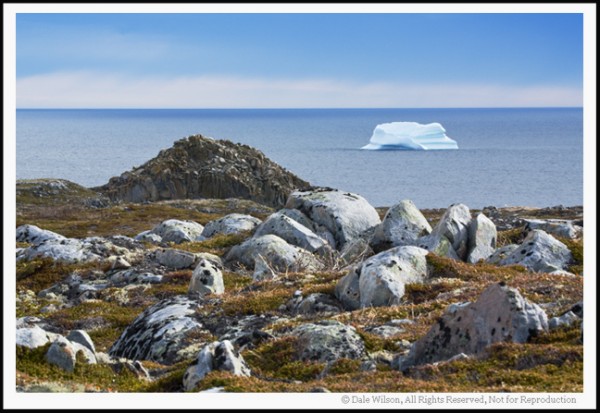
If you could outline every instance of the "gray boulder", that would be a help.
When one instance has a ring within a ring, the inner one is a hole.
[[[162,265],[168,268],[175,269],[180,269],[191,268],[195,263],[197,258],[195,254],[186,251],[175,249],[167,248],[159,249],[154,252],[154,256],[157,262]]]
[[[353,327],[333,320],[324,320],[314,323],[303,324],[297,327],[292,331],[291,335],[297,338],[298,342],[297,351],[297,357],[301,360],[308,361],[329,362],[333,362],[341,358],[360,359],[366,355],[366,351],[364,343],[362,339]]]
[[[509,244],[495,250],[492,255],[486,259],[486,262],[491,264],[498,265],[504,259],[509,256],[519,248],[519,245],[515,244]]]
[[[163,242],[173,242],[177,244],[184,242],[199,241],[203,240],[202,234],[204,227],[196,222],[190,221],[183,221],[175,219],[171,219],[162,222],[153,228],[151,232],[160,236]]]
[[[236,234],[254,230],[261,222],[261,220],[255,217],[249,215],[234,213],[232,213],[216,220],[208,222],[205,226],[201,236],[208,238],[218,234]]]
[[[63,239],[48,239],[36,245],[20,250],[17,255],[17,259],[32,260],[38,258],[50,258],[54,260],[71,263],[96,261],[102,258],[91,251],[91,245],[83,240],[68,238]]]
[[[570,251],[564,244],[545,232],[540,230],[532,230],[526,237],[521,245],[510,255],[500,261],[499,265],[521,265],[534,272],[549,272],[565,269],[572,260],[572,255]]]
[[[16,242],[25,242],[29,243],[33,245],[38,245],[46,241],[61,241],[67,238],[63,236],[54,232],[42,229],[34,225],[29,225],[27,224],[19,226],[16,230]]]
[[[471,220],[471,215],[468,207],[463,204],[452,204],[446,211],[432,232],[432,235],[436,238],[440,238],[445,237],[448,241],[460,259],[464,261],[467,257],[468,251],[469,225]]]
[[[277,212],[290,218],[307,228],[314,232],[315,230],[314,224],[309,217],[308,217],[302,212],[297,209],[292,209],[284,208],[277,211]]]
[[[33,327],[17,328],[16,333],[16,345],[31,348],[35,348],[40,347],[48,343],[50,339],[47,332],[38,326],[36,325],[31,326]]]
[[[412,201],[408,200],[404,200],[399,203],[391,207],[387,212],[382,222],[377,226],[370,244],[375,252],[379,252],[396,246],[415,245],[418,239],[431,233],[432,229],[428,222]]]
[[[91,338],[87,332],[83,330],[73,330],[68,334],[66,338],[73,343],[77,343],[89,349],[92,353],[96,354],[95,346]]]
[[[494,252],[496,248],[497,232],[495,224],[483,214],[480,213],[475,219],[471,220],[468,229],[468,251],[467,262],[472,263],[476,263],[482,260],[488,259]]]
[[[61,336],[58,336],[49,348],[45,356],[48,363],[56,365],[62,369],[69,372],[73,372],[77,361],[77,355],[80,351],[82,353],[84,362],[91,364],[96,364],[97,362],[95,357],[91,350],[84,346],[75,342],[72,342]]]
[[[291,245],[281,238],[275,235],[270,234],[252,238],[245,241],[241,244],[234,246],[228,253],[225,258],[226,264],[236,266],[240,265],[249,268],[255,268],[257,262],[260,268],[267,266],[276,272],[312,270],[321,268],[322,264],[311,254],[305,250]]]
[[[336,285],[335,290],[335,295],[342,304],[345,310],[351,311],[360,308],[360,295],[359,278],[362,268],[362,264],[358,264],[351,269],[348,274],[341,278]]]
[[[312,253],[324,254],[330,252],[331,248],[327,241],[318,236],[310,229],[291,218],[279,212],[276,212],[267,218],[256,230],[254,236],[257,237],[270,234],[278,236],[290,244],[304,249]]]
[[[554,317],[549,320],[548,325],[550,330],[556,329],[560,327],[568,327],[581,320],[581,318],[571,311],[567,311],[566,313],[558,317]]]
[[[422,283],[427,275],[427,263],[425,258],[428,252],[421,248],[410,246],[396,247],[378,254],[365,261],[362,265],[359,280],[360,308],[395,305],[399,303],[404,294],[405,285],[409,283]]]
[[[147,230],[140,233],[136,235],[134,239],[137,241],[144,242],[149,242],[155,244],[161,243],[162,241],[162,237],[151,230]]]
[[[341,304],[335,299],[327,294],[319,293],[314,293],[302,299],[294,306],[293,312],[298,315],[314,315],[320,313],[339,313],[342,309]]]
[[[133,284],[156,284],[162,282],[163,276],[155,274],[148,272],[141,271],[137,269],[133,268],[127,270],[119,271],[111,275],[109,280],[113,285],[118,286]]]
[[[188,368],[183,378],[184,391],[192,391],[200,381],[210,372],[215,370],[226,371],[238,376],[250,376],[251,372],[243,358],[235,349],[230,341],[226,340],[221,342],[217,341],[204,346],[198,355],[196,364]]]
[[[552,235],[572,239],[580,238],[583,234],[583,229],[580,225],[575,225],[572,220],[548,219],[549,220],[524,219],[525,223],[525,230],[529,231],[537,229],[542,230]]]
[[[203,343],[198,339],[198,335],[209,334],[196,317],[197,301],[183,296],[177,296],[162,301],[147,309],[134,320],[125,330],[109,350],[109,356],[114,357],[122,357],[133,360],[147,360],[156,361],[163,364],[171,364],[186,358],[192,351],[197,351]]]
[[[418,239],[416,245],[420,248],[424,249],[437,255],[446,257],[451,258],[455,260],[461,260],[457,253],[452,246],[451,242],[444,236],[437,234],[432,233],[426,236],[422,237]]]
[[[320,233],[321,229],[332,234],[334,242],[331,246],[339,250],[348,242],[357,237],[365,230],[381,223],[378,212],[362,197],[358,195],[328,188],[314,188],[309,190],[293,192],[288,199],[286,207],[300,210],[315,223],[315,232],[323,238],[328,239]]]
[[[201,259],[193,272],[188,291],[191,294],[198,294],[201,296],[208,294],[216,294],[218,295],[223,294],[224,290],[223,276],[221,270],[211,262],[205,259]]]
[[[401,364],[401,369],[406,369],[411,366],[432,363],[438,361],[447,360],[460,353],[471,354],[479,353],[492,343],[503,341],[518,343],[524,343],[532,336],[548,329],[548,322],[546,314],[539,306],[524,299],[516,289],[510,288],[502,283],[490,285],[480,296],[475,303],[452,304],[446,310],[444,314],[425,336],[414,343],[408,355]]]

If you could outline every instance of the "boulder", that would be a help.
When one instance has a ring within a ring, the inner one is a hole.
[[[315,225],[315,233],[327,240],[327,236],[321,235],[320,231],[331,233],[334,241],[331,245],[340,251],[346,243],[357,237],[365,230],[381,223],[378,212],[362,197],[358,195],[328,188],[311,188],[307,190],[292,192],[286,204],[286,208],[300,209]]]
[[[391,248],[372,257],[362,263],[358,280],[360,308],[394,305],[399,304],[404,294],[405,285],[409,283],[422,283],[427,275],[427,263],[425,258],[428,252],[421,248],[409,246]]]
[[[62,239],[48,239],[36,245],[22,249],[17,255],[17,260],[31,260],[39,258],[50,258],[56,261],[60,261],[69,263],[88,262],[96,261],[102,258],[91,251],[91,245],[85,241],[69,238]]]
[[[297,358],[304,361],[313,361],[330,363],[342,358],[359,359],[367,355],[364,343],[362,339],[353,327],[333,320],[325,320],[314,323],[303,324],[292,330],[291,335],[297,338]]]
[[[304,249],[312,253],[327,254],[331,249],[327,241],[318,236],[310,229],[289,217],[279,212],[276,212],[267,218],[262,224],[258,226],[254,235],[256,237],[270,234],[278,236],[290,244]]]
[[[152,232],[152,230],[148,230],[142,232],[135,236],[136,241],[153,243],[154,244],[158,244],[162,242],[162,237],[159,235]]]
[[[536,230],[542,230],[552,235],[565,238],[572,239],[580,238],[583,234],[583,229],[581,226],[577,225],[571,220],[550,219],[546,220],[528,219],[524,219],[526,231]]]
[[[422,237],[417,240],[417,246],[428,251],[440,256],[451,258],[455,260],[461,260],[452,246],[450,241],[444,236],[440,236],[439,234],[433,234]]]
[[[200,381],[210,372],[216,370],[229,372],[236,376],[250,376],[250,370],[243,358],[235,349],[230,341],[226,340],[221,342],[217,341],[204,346],[198,355],[196,364],[188,368],[183,378],[184,391],[192,391]]]
[[[475,219],[471,220],[468,229],[468,251],[467,262],[472,263],[476,263],[481,260],[486,260],[496,251],[497,232],[495,224],[483,214],[479,213]]]
[[[176,296],[160,302],[147,309],[134,320],[124,331],[119,338],[112,346],[109,351],[110,357],[122,357],[133,360],[147,360],[156,361],[163,364],[171,364],[182,360],[189,352],[199,348],[203,343],[197,336],[207,333],[202,324],[196,317],[197,301],[184,296]]]
[[[205,259],[201,259],[193,272],[188,291],[191,294],[197,294],[201,296],[208,294],[216,294],[218,295],[223,294],[224,290],[223,276],[221,270],[211,262]]]
[[[341,278],[336,285],[335,290],[335,295],[342,304],[342,305],[345,310],[352,311],[360,308],[360,300],[359,277],[362,268],[362,264],[358,264],[351,269],[348,274]]]
[[[152,229],[152,233],[153,233],[161,237],[161,242],[172,242],[178,244],[184,242],[199,241],[204,240],[202,233],[205,227],[193,221],[183,221],[175,219],[170,219],[160,223]]]
[[[16,333],[16,345],[31,348],[35,348],[40,347],[48,343],[50,340],[46,331],[36,325],[31,326],[33,327],[17,328]]]
[[[127,270],[119,271],[110,276],[110,281],[113,285],[118,286],[133,284],[156,284],[162,282],[163,276],[155,274],[148,272],[141,271],[137,269],[133,268]]]
[[[218,234],[237,234],[254,230],[261,222],[261,220],[255,217],[249,215],[234,213],[232,213],[216,220],[208,222],[205,226],[201,236],[208,238]]]
[[[39,245],[46,241],[61,241],[67,238],[63,236],[54,232],[42,229],[34,225],[29,225],[27,224],[19,226],[16,230],[16,241],[29,243],[33,245]]]
[[[486,260],[486,262],[492,264],[497,265],[504,259],[512,254],[516,250],[520,247],[516,244],[509,244],[495,250]]]
[[[73,372],[77,361],[77,354],[81,352],[82,353],[84,362],[91,364],[96,364],[97,362],[95,357],[90,349],[78,343],[70,341],[62,336],[58,336],[49,348],[45,357],[49,364],[53,364],[68,372]]]
[[[276,207],[282,207],[290,193],[297,188],[307,187],[309,184],[267,158],[262,152],[243,144],[238,144],[225,140],[215,140],[198,134],[175,142],[173,147],[161,151],[158,156],[138,167],[110,179],[106,185],[93,189],[104,194],[114,201],[139,202],[169,199],[236,198],[249,199],[265,205]]]
[[[327,294],[319,293],[313,293],[299,301],[294,307],[293,312],[297,315],[314,315],[320,313],[339,313],[342,309],[341,304],[335,299]]]
[[[370,244],[374,251],[379,252],[396,246],[415,245],[418,239],[431,233],[432,229],[428,222],[412,201],[408,200],[404,200],[399,203],[391,207],[386,213],[382,222],[378,225],[372,238]]]
[[[560,316],[551,318],[548,323],[549,329],[556,329],[560,327],[568,327],[572,325],[576,322],[581,321],[581,318],[571,311],[567,311],[567,312]]]
[[[226,264],[236,266],[240,265],[249,268],[255,268],[257,261],[259,266],[266,264],[268,267],[277,272],[314,270],[322,267],[322,264],[311,254],[305,250],[291,245],[281,238],[275,235],[262,235],[264,236],[254,237],[245,241],[241,244],[234,246],[227,254],[225,258]]]
[[[83,330],[73,330],[68,334],[66,338],[73,343],[77,343],[89,349],[92,353],[96,354],[95,346],[91,338],[87,332]]]
[[[401,363],[402,370],[412,366],[447,360],[460,353],[471,354],[479,353],[492,343],[503,341],[518,343],[523,343],[533,336],[548,329],[548,322],[546,314],[539,306],[524,299],[516,289],[510,288],[502,283],[496,283],[487,287],[475,303],[451,304],[425,336],[414,343],[408,355]]]
[[[505,258],[500,261],[498,265],[521,265],[534,272],[549,272],[565,269],[572,260],[572,255],[570,251],[564,244],[545,232],[540,230],[532,230],[526,237],[522,243],[515,251]]]
[[[460,259],[464,261],[467,257],[468,251],[469,227],[471,216],[469,209],[465,204],[452,204],[446,211],[432,232],[433,238],[440,238],[445,237],[448,241]]]
[[[314,223],[302,212],[297,209],[283,208],[277,211],[277,212],[290,218],[307,228],[314,232],[315,230]]]
[[[197,258],[195,254],[185,251],[176,249],[166,248],[164,249],[159,249],[154,252],[154,256],[159,264],[172,269],[180,269],[191,268],[195,263]]]

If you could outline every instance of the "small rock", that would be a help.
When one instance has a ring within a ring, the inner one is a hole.
[[[87,348],[95,354],[96,353],[95,346],[91,338],[87,332],[83,330],[73,330],[66,337],[69,341],[81,344],[82,345]]]
[[[556,329],[560,327],[568,327],[576,322],[582,320],[574,312],[569,311],[559,317],[554,317],[549,320],[548,325],[551,330]]]
[[[236,213],[232,213],[216,220],[208,222],[205,226],[201,236],[208,238],[218,234],[240,234],[238,233],[253,231],[257,226],[261,224],[261,220],[252,216]]]

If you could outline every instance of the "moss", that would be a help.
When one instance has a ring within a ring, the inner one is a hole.
[[[25,260],[17,261],[16,266],[16,280],[17,290],[31,290],[37,293],[61,281],[74,272],[84,273],[91,270],[100,268],[101,264],[93,262],[91,263],[66,263],[52,260],[51,258],[40,258],[29,261]]]
[[[17,347],[16,352],[16,367],[17,371],[42,380],[48,380],[63,383],[75,382],[87,385],[91,385],[106,391],[135,392],[142,390],[146,383],[137,378],[134,374],[127,369],[121,369],[117,373],[110,365],[104,364],[93,364],[77,363],[73,372],[69,373],[54,365],[50,364],[46,361],[45,356],[50,344],[35,349],[31,349],[24,347]]]
[[[368,352],[374,352],[378,351],[385,350],[396,352],[400,350],[399,346],[395,343],[399,340],[397,339],[387,339],[374,334],[369,333],[365,331],[358,329],[357,331],[363,340],[365,347]]]
[[[574,240],[566,238],[558,237],[556,238],[564,244],[565,244],[570,251],[573,257],[572,262],[567,269],[567,270],[576,274],[583,274],[583,258],[584,260],[583,251],[583,240]]]
[[[180,249],[195,253],[202,252],[209,252],[218,255],[222,255],[228,249],[233,246],[241,243],[249,237],[251,236],[251,232],[247,231],[237,234],[218,234],[204,241],[183,243],[178,245],[177,248]]]
[[[183,391],[183,378],[187,369],[190,365],[190,361],[183,361],[166,368],[161,377],[148,385],[143,391],[155,393],[166,392],[170,393]]]
[[[524,233],[523,228],[515,228],[510,230],[500,231],[497,234],[497,243],[496,247],[499,248],[511,244],[521,244],[525,237]]]
[[[344,374],[353,373],[360,370],[361,362],[360,360],[342,358],[337,360],[332,364],[328,370],[328,375],[339,375]]]
[[[235,315],[241,315],[262,314],[276,312],[281,305],[284,304],[292,297],[295,290],[293,287],[282,287],[279,283],[271,281],[254,284],[255,290],[244,292],[237,292],[233,294],[226,292],[223,301],[222,307],[226,315],[234,316]]]
[[[436,298],[441,293],[453,290],[458,284],[446,281],[435,283],[428,283],[424,284],[418,283],[414,283],[405,285],[405,293],[403,299],[414,304],[419,304]]]
[[[237,274],[232,272],[225,271],[223,274],[224,289],[229,292],[233,291],[237,291],[252,284],[253,280],[251,276]]]

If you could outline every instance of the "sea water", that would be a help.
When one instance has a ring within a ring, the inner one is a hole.
[[[151,110],[16,110],[16,179],[47,178],[64,178],[88,187],[103,185],[109,179],[149,160],[181,138],[196,134],[242,143],[255,147],[273,160],[313,185],[328,186],[360,194],[375,206],[388,206],[405,199],[412,199],[419,208],[443,208],[460,201],[473,209],[488,206],[570,206],[583,204],[583,114],[580,108],[510,109],[309,109]],[[376,124],[398,121],[426,123],[439,122],[446,130],[446,134],[458,143],[459,151],[366,151],[359,149],[368,143]]]

